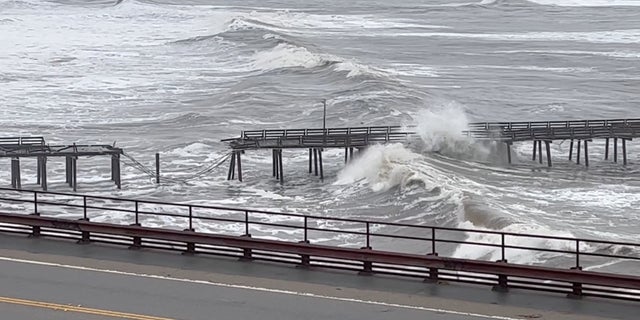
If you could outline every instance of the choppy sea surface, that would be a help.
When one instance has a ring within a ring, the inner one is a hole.
[[[151,168],[157,151],[161,154],[164,182],[158,187],[150,177],[130,166],[123,166],[123,189],[118,191],[109,180],[109,159],[101,158],[79,159],[79,193],[256,208],[335,217],[347,217],[408,223],[640,242],[640,146],[630,141],[628,167],[603,160],[603,141],[595,141],[590,145],[591,165],[588,169],[568,161],[568,142],[552,144],[554,167],[550,169],[531,161],[531,143],[515,145],[514,165],[508,166],[502,149],[476,143],[460,136],[468,122],[640,117],[640,0],[480,0],[232,1],[210,0],[172,1],[0,0],[0,136],[43,135],[49,143],[114,143]],[[229,152],[220,139],[238,136],[241,130],[322,127],[322,98],[327,100],[327,126],[415,125],[420,136],[409,143],[373,147],[345,167],[341,150],[326,150],[324,182],[306,172],[307,151],[284,151],[285,183],[281,185],[271,177],[270,152],[247,152],[243,158],[244,182],[226,180],[226,165],[197,179],[182,182]],[[65,192],[64,161],[51,159],[50,189]],[[452,252],[455,256],[496,259],[496,251],[461,246]],[[509,260],[527,263],[551,261],[554,255],[513,252]],[[24,160],[24,187],[35,189],[35,163]],[[518,244],[570,249],[570,244],[530,240]],[[360,237],[329,237],[325,241],[345,245],[358,245]],[[381,246],[416,252],[427,250],[388,240]],[[9,160],[3,160],[0,180],[9,185]],[[156,218],[146,222],[152,225],[171,225],[173,220]],[[199,230],[225,231],[215,224],[201,224]],[[95,218],[115,222],[120,217],[107,215]],[[606,261],[600,267],[616,268],[616,261]],[[602,247],[595,250],[618,252],[620,248]]]

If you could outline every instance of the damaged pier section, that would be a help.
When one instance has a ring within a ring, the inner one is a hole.
[[[283,150],[290,149],[300,149],[308,151],[308,172],[324,178],[323,159],[323,151],[330,148],[344,149],[345,155],[345,163],[354,158],[354,150],[360,151],[373,144],[382,144],[405,141],[413,132],[403,131],[402,126],[379,126],[373,127],[330,128],[318,129],[287,129],[242,131],[240,137],[221,140],[228,144],[232,151],[230,165],[227,178],[229,180],[237,179],[242,182],[242,165],[241,156],[249,150],[272,149],[272,176],[284,183]]]
[[[65,162],[66,182],[75,192],[77,189],[77,160],[82,157],[105,156],[111,158],[111,179],[120,190],[121,184],[120,158],[123,153],[123,149],[108,145],[46,145],[44,137],[0,137],[0,158],[11,158],[11,186],[16,189],[22,189],[21,162],[21,158],[35,158],[37,163],[37,182],[46,192],[48,182],[47,163],[50,158],[59,157],[65,157]]]

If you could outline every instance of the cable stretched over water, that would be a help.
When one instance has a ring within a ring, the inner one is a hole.
[[[201,166],[199,171],[185,177],[177,178],[172,178],[164,176],[161,176],[161,180],[168,181],[176,183],[187,183],[192,180],[200,178],[211,173],[228,160],[232,152],[229,152],[216,159],[207,165]],[[131,163],[124,162],[124,164],[137,170],[147,175],[151,178],[156,178],[156,171],[153,169],[146,166],[127,153],[123,153],[124,157],[126,157]]]

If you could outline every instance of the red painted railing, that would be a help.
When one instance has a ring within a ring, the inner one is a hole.
[[[8,189],[0,188],[0,222],[4,231],[28,233],[38,236],[50,236],[76,239],[87,242],[92,241],[236,256],[246,259],[258,259],[292,263],[305,266],[312,265],[377,273],[422,277],[434,281],[441,279],[494,285],[498,288],[523,288],[561,292],[574,295],[589,295],[640,300],[640,276],[584,271],[590,265],[584,260],[595,258],[614,259],[640,265],[640,244],[636,243],[512,233],[485,230],[422,226],[390,222],[291,214],[239,208],[172,203],[96,196]],[[552,253],[572,264],[564,266],[531,266],[508,262],[510,250]],[[451,257],[451,246],[486,247],[500,252],[498,261],[469,260]],[[416,247],[410,253],[392,249],[381,251],[377,241],[381,239],[392,241],[412,241]],[[326,233],[362,238],[359,243],[352,242],[350,246],[322,245]],[[232,232],[225,234],[196,232],[196,227],[232,224]],[[566,248],[553,248],[518,244],[537,239],[562,242]],[[174,224],[164,228],[148,228],[149,221],[161,217],[174,218]],[[106,215],[118,215],[122,225],[91,222],[93,218]],[[287,238],[275,239],[265,231],[293,230]],[[472,241],[466,238],[473,234],[493,238],[493,241]],[[394,233],[387,233],[384,229],[395,229]],[[184,221],[181,226],[176,219]]]

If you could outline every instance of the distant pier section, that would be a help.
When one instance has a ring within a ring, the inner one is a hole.
[[[547,166],[552,167],[550,144],[556,141],[570,140],[569,160],[574,159],[574,145],[576,162],[580,165],[581,147],[583,143],[584,161],[585,166],[589,166],[589,154],[588,149],[589,143],[596,139],[602,139],[605,143],[605,160],[610,159],[610,143],[613,139],[613,161],[618,163],[618,147],[621,146],[623,164],[627,165],[627,151],[626,144],[634,138],[640,137],[640,119],[609,119],[607,120],[579,120],[557,121],[509,122],[492,122],[470,123],[468,131],[463,132],[468,136],[476,140],[486,140],[504,142],[507,147],[507,154],[508,162],[511,163],[511,147],[513,143],[529,141],[533,141],[533,150],[532,157],[535,161],[537,156],[540,163],[544,162],[542,144],[545,144]]]
[[[227,143],[232,150],[230,165],[227,178],[229,180],[235,179],[237,174],[237,179],[242,182],[242,170],[241,155],[248,150],[272,149],[272,175],[282,182],[284,181],[284,173],[282,161],[282,149],[303,149],[308,150],[309,158],[309,164],[308,169],[309,173],[315,172],[316,176],[324,177],[322,154],[326,148],[337,148],[344,149],[346,162],[354,156],[354,149],[361,150],[371,145],[405,141],[413,132],[406,131],[400,126],[376,126],[374,127],[358,127],[338,128],[258,130],[242,131],[240,137],[221,140]]]
[[[0,137],[0,158],[11,158],[11,184],[13,188],[22,189],[21,164],[21,158],[35,158],[37,163],[37,183],[41,186],[43,190],[47,191],[47,163],[49,158],[65,158],[66,183],[76,192],[77,186],[77,161],[80,157],[103,156],[111,157],[111,180],[115,183],[118,188],[121,188],[120,157],[123,153],[123,150],[110,145],[47,145],[43,137]]]

